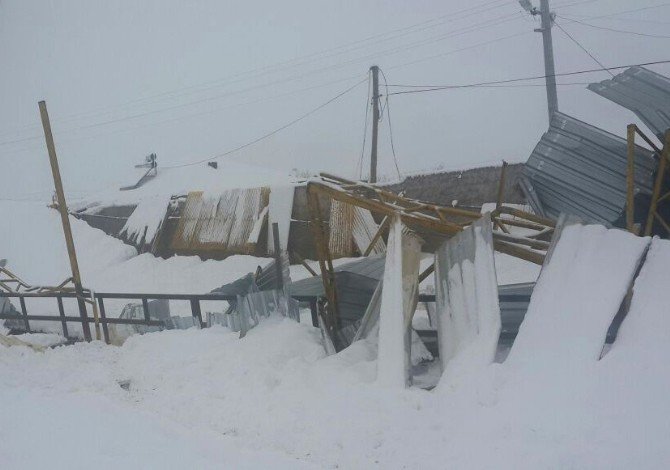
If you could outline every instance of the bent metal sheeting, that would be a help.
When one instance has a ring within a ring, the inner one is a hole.
[[[561,113],[554,113],[548,130],[533,151],[524,168],[524,177],[521,183],[535,212],[556,219],[562,212],[576,215],[586,221],[600,223],[610,226],[615,225],[624,212],[626,197],[627,145],[624,139]],[[651,194],[655,164],[652,152],[636,145],[635,154],[635,194]]]
[[[587,88],[603,97],[620,105],[636,114],[641,121],[663,142],[665,133],[670,127],[670,78],[664,76],[642,67],[633,66],[609,80],[590,84]]]

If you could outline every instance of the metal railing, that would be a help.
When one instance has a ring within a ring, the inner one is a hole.
[[[67,323],[72,322],[82,324],[93,324],[101,326],[104,339],[106,343],[110,344],[109,324],[154,326],[162,328],[168,328],[164,321],[151,318],[149,310],[149,300],[156,300],[160,299],[182,301],[189,301],[192,315],[200,327],[208,326],[203,322],[200,302],[205,301],[234,301],[237,297],[233,295],[201,294],[155,294],[133,293],[105,293],[95,292],[94,298],[99,310],[99,318],[92,317],[70,316],[65,314],[63,299],[76,299],[76,294],[72,292],[55,292],[39,293],[17,292],[0,292],[0,298],[18,298],[20,309],[19,315],[9,313],[0,313],[0,320],[14,320],[23,321],[25,331],[31,333],[30,321],[45,321],[60,322],[64,338],[70,339]],[[140,319],[107,317],[105,306],[105,299],[116,299],[137,300],[141,301],[144,318]],[[30,314],[26,306],[27,298],[55,299],[58,310],[58,315]],[[90,341],[92,338],[83,338]]]

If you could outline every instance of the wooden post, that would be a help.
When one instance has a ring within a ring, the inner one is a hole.
[[[670,131],[667,131],[665,135],[665,141],[663,149],[657,169],[657,174],[655,182],[644,234],[646,236],[650,236],[652,231],[653,223],[656,216],[656,210],[668,161],[670,157]]]
[[[281,253],[280,241],[278,223],[274,222],[272,225],[273,237],[274,249],[275,267],[277,278],[278,285],[277,288],[281,290],[284,287],[283,282],[283,275]]]
[[[506,179],[506,172],[508,164],[507,162],[503,160],[501,170],[497,197],[496,206],[496,210],[498,210],[502,207],[504,200],[505,187]]]
[[[503,207],[504,197],[505,193],[506,173],[508,163],[503,160],[501,170],[497,197],[496,204],[496,211],[500,211],[501,207]],[[509,231],[499,219],[493,217],[494,224],[500,228],[504,233],[509,233]]]
[[[382,237],[383,233],[388,227],[390,223],[390,219],[387,215],[383,220],[379,226],[377,231],[371,240],[370,244],[366,249],[362,255],[366,257],[370,255],[376,244],[378,240]]]
[[[332,260],[328,246],[328,235],[326,230],[324,230],[324,223],[317,192],[315,186],[310,182],[307,187],[308,205],[310,213],[310,226],[313,236],[320,267],[322,280],[327,301],[328,301],[324,321],[326,328],[332,339],[336,338],[335,332],[338,324],[338,309],[336,283]]]
[[[626,185],[627,189],[626,206],[626,226],[628,231],[635,234],[634,223],[634,168],[635,146],[635,142],[636,124],[629,124],[627,127],[627,166]]]
[[[378,135],[378,127],[380,115],[379,102],[379,67],[375,65],[370,68],[372,74],[373,88],[372,107],[373,109],[372,122],[371,155],[369,183],[377,183],[377,157]]]
[[[91,341],[90,325],[89,325],[81,280],[68,213],[54,142],[47,109],[45,101],[39,101],[39,107],[51,168],[55,186],[58,205],[58,209],[60,214],[71,268],[73,281],[79,309],[84,337],[86,341]]]

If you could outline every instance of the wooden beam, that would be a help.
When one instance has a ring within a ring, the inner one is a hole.
[[[365,257],[369,256],[378,240],[382,237],[384,230],[389,227],[390,219],[387,215],[380,225],[378,229],[372,239],[370,243],[363,254]]]
[[[644,235],[647,236],[651,235],[654,219],[655,221],[657,207],[660,196],[662,185],[665,175],[668,159],[670,156],[670,131],[667,131],[665,135],[665,143],[657,169],[657,173],[652,195],[651,202],[645,228]]]
[[[308,207],[310,212],[310,225],[314,239],[316,250],[321,271],[322,280],[327,301],[326,311],[324,322],[334,342],[337,338],[335,334],[339,320],[335,274],[333,269],[332,260],[328,246],[328,235],[324,228],[325,222],[324,222],[319,200],[319,195],[315,186],[310,183],[307,186]]]
[[[545,254],[540,253],[500,240],[494,239],[494,248],[499,252],[507,254],[539,265],[543,265],[545,257]]]
[[[313,276],[318,276],[318,275],[314,269],[310,267],[308,263],[305,260],[297,251],[293,251],[293,254],[300,264],[304,266],[309,273]]]
[[[635,133],[636,127],[633,123],[627,126],[627,162],[626,185],[626,227],[629,232],[635,233],[634,224],[634,174],[635,168],[634,164],[635,152]]]
[[[91,341],[91,333],[89,324],[87,318],[87,313],[78,263],[68,213],[56,152],[55,146],[48,113],[45,101],[40,101],[38,104],[46,142],[56,193],[58,208],[60,215],[72,274],[73,282],[74,283],[85,341]]]
[[[418,280],[419,280],[419,284],[425,280],[427,278],[434,272],[435,267],[434,263],[433,263],[420,274]]]

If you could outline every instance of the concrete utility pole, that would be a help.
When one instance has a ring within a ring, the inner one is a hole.
[[[535,30],[535,32],[541,32],[543,37],[543,41],[546,89],[549,120],[550,122],[554,112],[558,111],[558,103],[555,74],[552,34],[551,29],[553,25],[553,14],[550,10],[549,4],[549,0],[540,0],[540,10],[532,6],[530,0],[518,0],[522,7],[534,16],[540,15],[541,19],[541,28]]]
[[[57,200],[63,228],[72,274],[73,281],[82,323],[83,331],[86,341],[91,341],[91,337],[90,326],[88,321],[81,280],[67,208],[57,158],[56,152],[47,109],[45,101],[39,101],[39,108],[52,172],[56,191]]]
[[[544,57],[548,111],[550,122],[554,112],[558,110],[558,103],[555,72],[552,36],[551,29],[553,25],[553,16],[549,7],[549,0],[540,0],[541,28],[543,39]]]
[[[380,115],[379,102],[379,66],[374,65],[369,69],[372,73],[373,87],[372,105],[373,109],[372,122],[372,130],[371,153],[370,172],[369,183],[377,183],[377,156],[378,134],[378,127]]]

